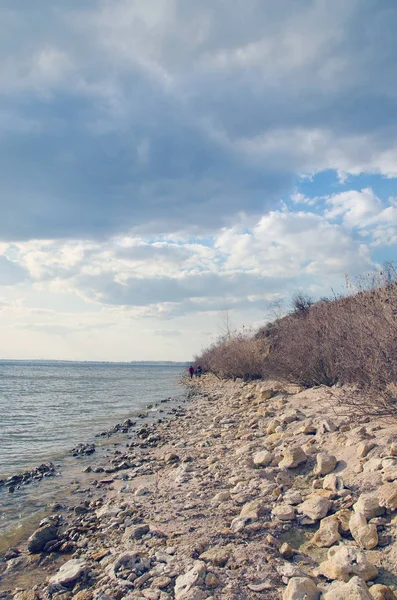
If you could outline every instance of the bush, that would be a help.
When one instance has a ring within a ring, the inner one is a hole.
[[[234,333],[220,338],[211,346],[202,353],[200,357],[196,357],[195,364],[200,364],[203,370],[212,373],[221,378],[242,378],[246,380],[260,378],[263,374],[263,358],[261,354],[261,343],[248,334],[242,333]]]

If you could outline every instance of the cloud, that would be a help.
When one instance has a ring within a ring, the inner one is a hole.
[[[181,231],[196,235],[230,226],[241,212],[257,218],[266,210],[274,209],[281,195],[289,194],[298,174],[334,169],[344,176],[366,172],[395,177],[397,152],[395,111],[397,66],[395,37],[396,13],[391,1],[362,3],[336,1],[331,5],[319,0],[264,2],[238,0],[232,11],[221,4],[188,0],[155,0],[146,4],[130,0],[54,3],[39,11],[26,0],[17,8],[8,0],[1,7],[0,136],[3,152],[0,160],[1,196],[0,240],[21,240],[44,238],[101,239],[123,233],[150,236]]]

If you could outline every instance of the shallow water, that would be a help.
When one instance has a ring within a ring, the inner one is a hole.
[[[177,383],[184,369],[183,365],[116,363],[81,363],[10,361],[0,361],[0,478],[35,467],[46,461],[55,461],[59,475],[37,484],[26,485],[12,494],[0,487],[0,530],[1,534],[14,535],[15,526],[22,527],[27,518],[43,509],[46,503],[55,499],[76,477],[91,458],[72,459],[70,450],[79,443],[94,441],[97,445],[96,458],[105,442],[102,438],[94,438],[96,434],[129,417],[134,417],[149,405],[158,403],[168,397],[181,397],[184,389]],[[160,404],[157,408],[153,405],[152,412],[162,416],[155,411],[166,407]]]

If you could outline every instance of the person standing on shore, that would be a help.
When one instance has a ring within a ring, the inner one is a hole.
[[[198,365],[196,369],[196,377],[200,378],[202,373],[202,370],[200,365]]]
[[[191,365],[188,370],[189,374],[190,374],[190,378],[192,379],[194,374],[194,367]]]

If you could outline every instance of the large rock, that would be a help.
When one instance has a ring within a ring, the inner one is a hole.
[[[148,524],[139,524],[126,528],[126,529],[122,537],[123,542],[127,542],[141,539],[144,535],[148,533],[150,529]]]
[[[38,529],[29,537],[28,542],[27,548],[30,553],[35,554],[39,553],[43,551],[46,544],[51,541],[57,540],[58,534],[58,529],[54,524],[50,524],[42,527]]]
[[[301,447],[297,447],[291,449],[289,448],[284,451],[283,457],[279,465],[280,468],[285,468],[290,469],[295,468],[307,461],[307,456]]]
[[[327,556],[327,560],[321,563],[319,567],[319,572],[329,579],[334,580],[341,580],[347,582],[353,576],[357,576],[366,581],[370,580],[376,577],[378,573],[377,569],[373,564],[369,562],[364,553],[353,547],[349,547],[342,544],[337,547],[330,548]]]
[[[373,600],[364,581],[363,581],[358,577],[354,577],[347,583],[340,583],[332,587],[332,589],[323,595],[323,600]]]
[[[337,518],[333,515],[321,520],[319,530],[315,534],[312,539],[312,543],[319,547],[329,547],[342,539],[339,530],[339,522]]]
[[[363,513],[366,519],[370,520],[375,517],[382,515],[386,510],[380,505],[378,496],[376,492],[370,492],[368,493],[362,493],[353,507],[355,512],[359,512]]]
[[[200,559],[206,562],[208,562],[218,567],[224,567],[228,560],[230,555],[230,551],[224,548],[220,547],[212,547],[200,555]]]
[[[123,585],[129,587],[131,583],[130,581],[125,579],[125,573],[128,572],[137,574],[139,576],[146,572],[150,566],[150,560],[145,554],[138,552],[131,552],[127,551],[118,555],[115,561],[109,564],[106,568],[106,572],[109,577],[114,580],[120,585]]]
[[[253,520],[256,520],[264,515],[266,511],[266,505],[263,500],[255,500],[245,504],[241,509],[240,516],[247,516],[252,517]]]
[[[342,490],[344,486],[343,478],[332,473],[331,474],[327,474],[324,478],[323,483],[323,489],[335,492]]]
[[[298,511],[304,515],[315,521],[322,519],[326,516],[331,505],[331,501],[328,499],[320,495],[313,495],[298,506]]]
[[[375,548],[378,543],[378,538],[377,529],[375,524],[368,524],[364,514],[359,512],[352,513],[349,523],[349,528],[352,535],[355,540],[360,547],[369,550]]]
[[[286,504],[281,504],[276,506],[275,506],[272,511],[272,515],[276,518],[283,521],[290,520],[294,518],[295,516],[295,512],[294,508],[290,505]]]
[[[314,469],[314,473],[319,476],[326,475],[330,473],[335,469],[337,462],[336,456],[329,455],[325,453],[319,453],[316,458],[316,465]]]
[[[193,567],[186,573],[177,577],[175,584],[174,592],[176,600],[185,600],[192,597],[192,592],[194,592],[194,597],[198,599],[204,598],[208,595],[195,588],[203,584],[205,579],[206,571],[206,567],[204,561],[195,561]]]
[[[356,450],[357,456],[358,458],[362,458],[366,457],[369,452],[375,447],[375,443],[372,441],[362,441],[364,442],[359,443]]]
[[[253,462],[255,466],[261,467],[265,467],[271,463],[273,459],[273,454],[266,450],[258,452],[253,455]]]
[[[388,586],[380,584],[376,584],[371,586],[369,590],[371,597],[375,600],[397,600],[396,596],[393,592]]]
[[[316,585],[312,580],[307,577],[292,577],[289,581],[287,586],[283,594],[283,600],[318,600],[320,593],[320,591]]]
[[[66,587],[73,586],[81,577],[87,573],[88,569],[87,563],[81,559],[72,559],[62,565],[57,574],[56,574],[50,578],[49,583],[52,585],[58,585]]]
[[[389,510],[393,511],[397,509],[397,483],[386,483],[380,487],[378,491],[378,495],[379,503],[380,507],[383,507]]]

